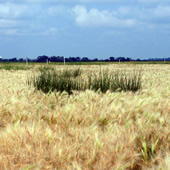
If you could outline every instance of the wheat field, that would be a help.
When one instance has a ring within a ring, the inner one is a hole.
[[[75,91],[71,96],[66,93],[52,92],[54,93],[46,94],[40,91],[35,91],[34,86],[28,86],[26,82],[29,76],[36,72],[38,66],[34,66],[31,70],[16,70],[14,71],[0,70],[0,169],[9,169],[13,170],[18,169],[73,169],[77,170],[82,169],[112,170],[126,169],[130,170],[151,169],[159,169],[166,170],[170,169],[170,139],[169,135],[170,115],[170,65],[143,65],[113,64],[115,65],[95,66],[91,65],[81,66],[84,75],[90,72],[96,72],[100,69],[119,70],[125,70],[142,69],[142,89],[135,93],[131,92],[106,92],[105,94],[88,90],[81,92]],[[72,69],[80,66],[53,66],[57,69],[61,69],[67,67]]]

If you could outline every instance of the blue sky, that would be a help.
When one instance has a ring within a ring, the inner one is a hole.
[[[67,57],[74,56],[105,59],[111,56],[117,57],[121,56],[135,58],[161,58],[170,57],[170,0],[0,0],[0,55],[4,58],[11,58],[15,57],[20,58],[35,58],[40,55],[57,56],[59,55]]]

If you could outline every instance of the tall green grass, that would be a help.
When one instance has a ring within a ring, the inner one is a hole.
[[[44,92],[44,93],[48,93],[53,91],[57,91],[61,92],[65,91],[72,95],[72,90],[81,91],[85,91],[86,89],[90,89],[96,91],[102,91],[100,92],[105,93],[109,90],[113,92],[118,91],[130,91],[135,92],[141,89],[142,83],[141,77],[142,79],[141,71],[135,71],[131,73],[124,72],[120,71],[110,73],[106,70],[102,70],[98,73],[88,74],[87,78],[81,76],[81,71],[79,67],[79,69],[71,70],[66,69],[62,71],[58,71],[54,69],[41,68],[39,73],[36,77],[35,75],[30,79],[26,82],[30,85],[33,84],[34,87],[38,90],[40,90]]]
[[[39,90],[44,91],[42,92],[46,93],[54,91],[58,91],[62,92],[65,91],[69,93],[70,94],[72,94],[72,90],[84,90],[82,80],[80,81],[79,77],[78,79],[77,77],[81,75],[81,73],[80,69],[73,70],[73,71],[66,69],[63,71],[57,71],[54,69],[50,69],[45,67],[40,69],[40,72],[38,76],[35,76],[35,75],[29,80],[26,82],[30,85],[33,84],[36,89]]]
[[[113,73],[110,73],[106,70],[102,71],[100,71],[99,75],[96,74],[88,76],[89,88],[95,91],[101,90],[101,92],[105,93],[106,91],[111,90],[112,92],[117,91],[131,91],[135,92],[140,89],[141,89],[142,83],[142,79],[141,81],[142,76],[141,71],[134,71],[131,73],[121,71],[117,71]]]

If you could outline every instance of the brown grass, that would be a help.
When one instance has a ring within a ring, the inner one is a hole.
[[[0,169],[95,169],[118,169],[127,169],[131,170],[146,169],[170,169],[170,160],[169,151],[170,138],[169,140],[170,90],[169,80],[170,74],[170,65],[138,65],[135,69],[143,69],[143,89],[137,93],[127,92],[120,92],[112,93],[108,91],[106,94],[98,93],[88,90],[84,92],[75,92],[70,96],[64,93],[60,94],[58,93],[44,94],[38,91],[35,92],[34,88],[26,85],[27,76],[32,74],[32,70],[22,71],[10,71],[0,70]],[[120,69],[133,70],[135,66],[123,65],[100,66],[103,68],[108,68],[110,71]],[[81,66],[84,75],[88,72],[99,70],[99,66]],[[64,66],[56,66],[60,69]],[[68,66],[72,68],[77,66]]]

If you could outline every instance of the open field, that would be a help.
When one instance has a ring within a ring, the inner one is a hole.
[[[123,169],[135,170],[146,169],[161,169],[166,170],[170,169],[170,139],[169,135],[170,119],[170,64],[146,64],[142,65],[138,64],[125,64],[93,65],[72,66],[52,65],[52,67],[59,70],[67,67],[71,69],[80,67],[82,71],[82,76],[92,72],[97,72],[101,69],[116,70],[125,70],[129,71],[142,69],[142,89],[135,93],[131,92],[110,92],[102,93],[99,91],[95,92],[91,90],[87,90],[83,92],[74,91],[72,95],[65,93],[53,92],[49,94],[45,94],[40,91],[36,91],[34,87],[27,85],[27,80],[34,73],[38,71],[38,65],[31,65],[29,69],[24,69],[25,65],[20,64],[21,69],[0,69],[0,165],[0,169],[97,169],[101,170],[106,169],[112,169],[116,170]]]
[[[135,61],[132,61],[128,62],[119,62],[121,63],[117,62],[66,62],[66,65],[102,65],[100,66],[104,65],[117,64],[115,65],[120,64],[122,65],[127,64],[133,65],[148,64],[170,64],[170,61],[165,61],[167,62],[161,61],[144,61],[146,62],[141,61],[139,62]],[[0,69],[7,68],[7,70],[10,66],[12,69],[12,66],[17,66],[15,67],[26,65],[26,63],[24,62],[0,62]],[[37,66],[37,65],[41,66],[45,64],[45,63],[29,62],[27,68],[32,68],[33,66]],[[53,62],[49,63],[49,65],[62,65],[65,63],[61,62]]]

